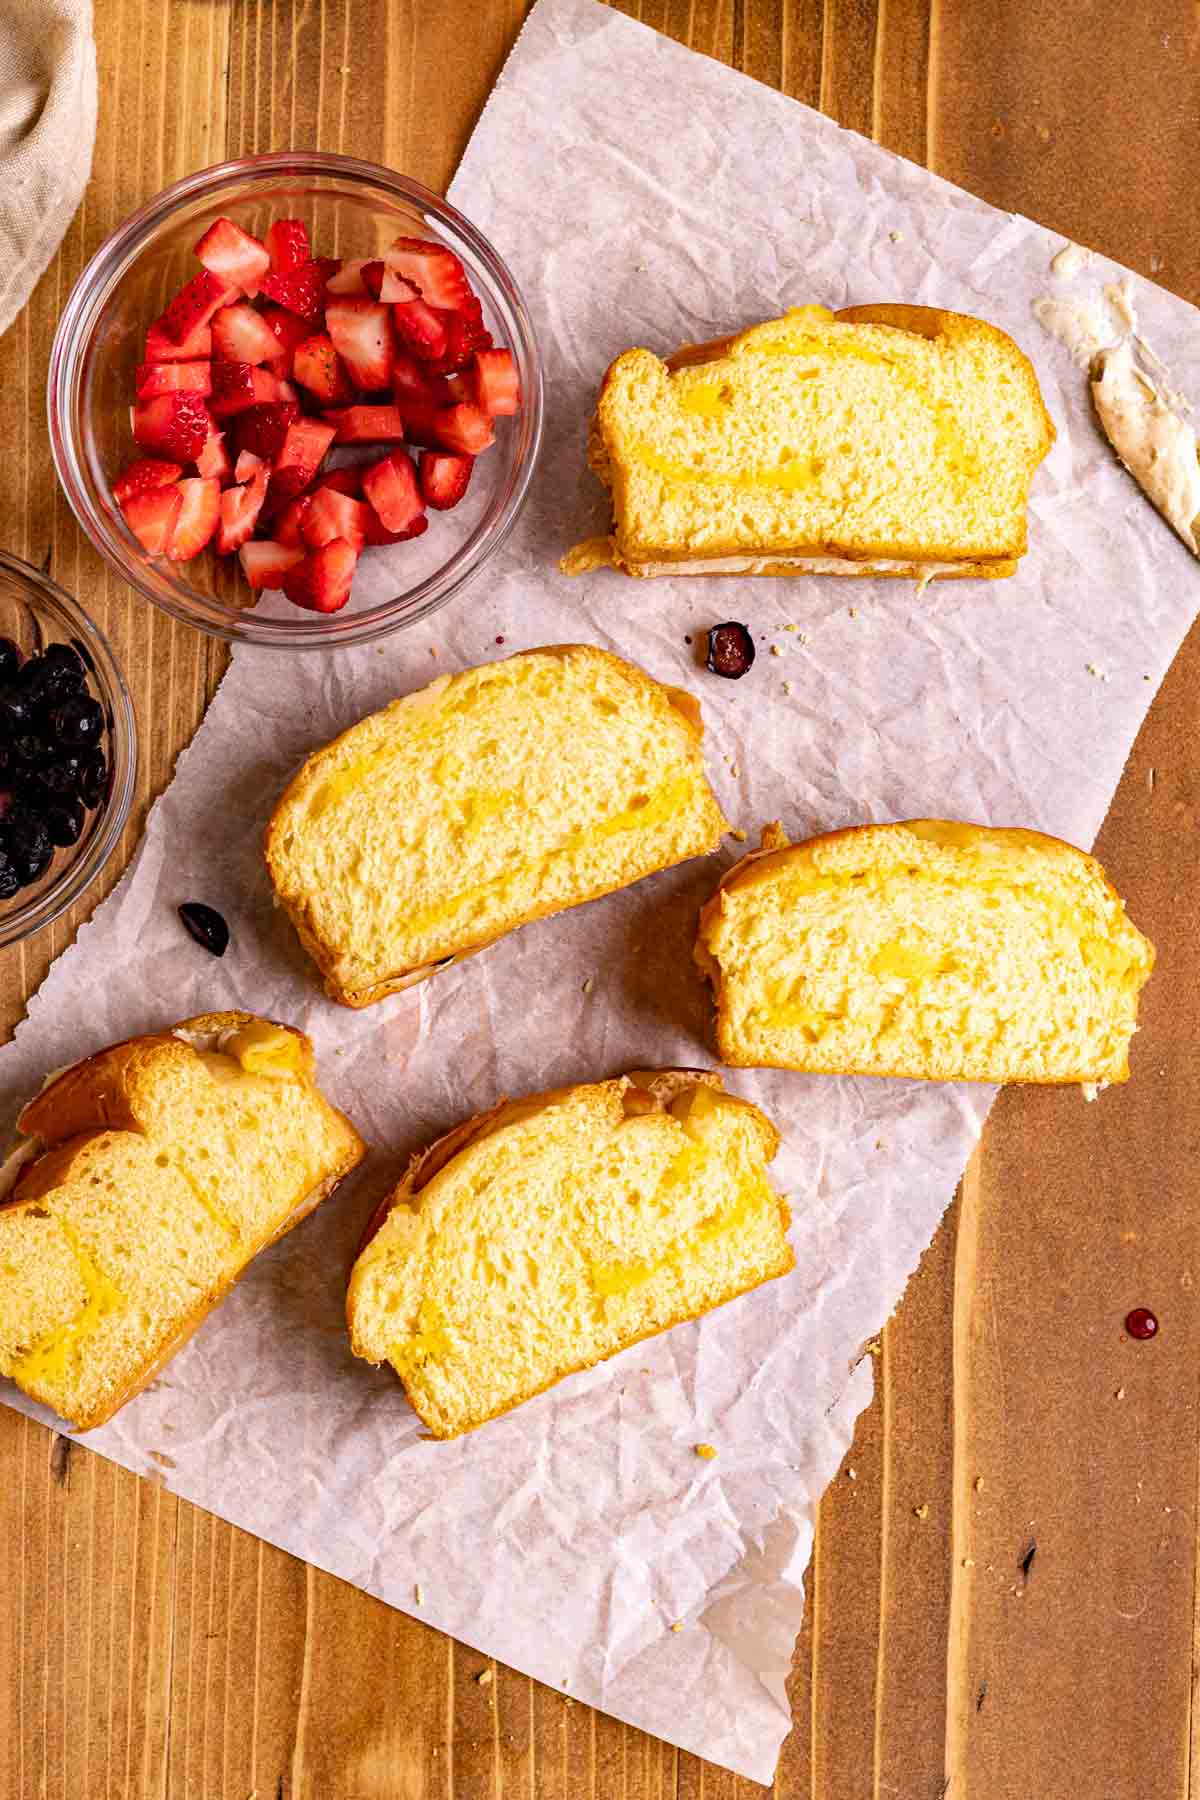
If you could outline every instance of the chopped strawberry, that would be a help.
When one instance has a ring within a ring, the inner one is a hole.
[[[342,408],[336,417],[332,411],[325,416],[336,426],[337,443],[350,444],[376,442],[401,443],[405,437],[405,420],[397,407],[388,405],[360,406]]]
[[[243,570],[250,585],[256,589],[281,587],[285,572],[303,559],[304,551],[300,546],[291,547],[269,540],[248,541],[240,547],[239,556]]]
[[[322,406],[335,406],[345,404],[354,398],[355,389],[327,333],[319,333],[305,339],[296,348],[293,365],[294,379],[309,391]]]
[[[166,550],[167,557],[175,562],[189,560],[207,544],[215,531],[219,517],[221,493],[219,482],[214,478],[191,478],[179,482],[176,487],[182,498],[182,504]]]
[[[234,446],[238,452],[249,451],[269,462],[274,462],[281,452],[289,429],[300,417],[299,407],[289,400],[252,406],[235,416],[230,428]]]
[[[150,326],[146,337],[145,354],[147,363],[204,360],[210,359],[212,352],[212,333],[207,325],[199,326],[179,342],[170,336],[165,327],[164,320],[160,318]]]
[[[455,398],[445,377],[431,372],[427,367],[405,353],[399,353],[395,359],[393,367],[393,397],[405,423],[405,436],[411,441],[434,443],[434,417],[438,408],[454,404]]]
[[[445,374],[468,367],[477,351],[492,347],[492,336],[483,325],[481,314],[443,314],[447,332],[447,348],[434,366],[438,372]]]
[[[310,484],[331,444],[335,434],[334,427],[312,418],[301,418],[289,426],[283,446],[277,458],[269,489],[269,503],[272,511],[294,497]]]
[[[385,271],[378,297],[389,304],[407,302],[421,298],[420,289],[412,282],[384,265]]]
[[[205,398],[211,391],[211,364],[207,361],[174,361],[170,362],[149,362],[139,365],[135,377],[135,386],[138,399],[151,398],[160,394],[176,391],[192,392]]]
[[[234,470],[222,431],[218,430],[215,421],[211,421],[208,437],[195,459],[198,474],[204,478],[215,478],[223,485],[234,478]]]
[[[266,364],[279,355],[279,343],[274,333],[257,311],[246,303],[238,303],[220,309],[213,317],[211,326],[214,354],[219,359],[256,365]]]
[[[174,296],[158,322],[166,336],[179,345],[199,329],[207,326],[216,311],[236,298],[236,293],[209,270],[205,269],[194,277]]]
[[[289,547],[303,545],[303,522],[311,501],[311,495],[301,494],[286,504],[272,519],[273,536],[277,542]]]
[[[129,494],[122,503],[122,510],[127,524],[147,554],[157,557],[166,551],[182,506],[182,497],[178,486],[148,488]]]
[[[186,463],[195,459],[207,439],[212,420],[204,399],[188,392],[175,392],[140,401],[131,409],[134,441],[145,449],[171,459]]]
[[[235,480],[240,484],[250,481],[257,471],[264,466],[269,467],[259,456],[248,450],[243,450],[239,452],[234,472]]]
[[[405,451],[396,450],[363,471],[362,478],[364,495],[381,522],[390,531],[403,531],[424,508],[417,482],[415,467]]]
[[[302,319],[280,307],[268,306],[262,311],[261,318],[276,340],[277,350],[272,356],[268,365],[274,373],[282,377],[290,376],[296,347],[310,334],[311,327]]]
[[[220,516],[215,545],[218,554],[228,554],[237,549],[250,538],[266,496],[270,471],[265,464],[259,464],[246,484],[228,488],[220,495]]]
[[[362,493],[361,470],[356,467],[342,467],[328,471],[319,479],[318,490],[327,488],[354,498],[360,498]]]
[[[292,217],[275,220],[267,230],[265,241],[272,273],[281,273],[303,265],[311,259],[311,251],[307,230],[302,220]]]
[[[270,256],[265,246],[228,218],[220,217],[204,234],[194,247],[194,253],[210,272],[228,287],[238,287],[251,296],[257,293],[260,281],[270,268]]]
[[[428,518],[424,512],[419,513],[404,530],[396,532],[389,531],[379,520],[373,511],[368,508],[368,519],[365,542],[367,546],[377,547],[396,544],[422,535],[428,529]]]
[[[326,328],[336,350],[345,363],[354,382],[362,389],[369,392],[386,388],[390,383],[394,350],[391,310],[384,304],[360,297],[339,298],[329,300],[326,310]]]
[[[493,348],[477,350],[474,362],[474,375],[478,404],[490,417],[516,414],[520,404],[520,391],[515,363],[511,350]]]
[[[261,292],[286,310],[305,320],[313,327],[319,327],[326,301],[325,287],[326,277],[324,260],[314,260],[284,271],[268,274],[261,283]]]
[[[444,245],[428,240],[400,237],[383,255],[387,267],[414,283],[429,306],[455,311],[471,298],[471,292],[462,263],[457,256]]]
[[[268,370],[242,362],[217,362],[212,365],[212,390],[210,408],[216,418],[226,418],[255,405],[273,403],[281,397],[279,379]]]
[[[335,538],[310,553],[286,571],[283,577],[283,591],[292,602],[306,609],[330,614],[340,609],[349,598],[358,552],[352,544],[343,539]]]
[[[300,397],[297,389],[290,380],[277,377],[278,397],[280,401],[286,401],[299,406]]]
[[[113,486],[113,496],[122,507],[132,494],[172,485],[183,473],[183,466],[178,463],[150,458],[143,458],[134,461],[123,471]]]
[[[382,297],[381,291],[387,273],[385,264],[380,259],[371,259],[361,265],[361,279],[364,289],[373,299],[378,300]]]
[[[438,378],[444,382],[447,393],[446,405],[452,405],[464,402],[473,405],[479,405],[476,384],[472,376],[469,372],[460,371]]]
[[[434,428],[438,443],[445,449],[467,455],[476,456],[491,445],[494,440],[494,430],[489,416],[476,406],[462,403],[438,410],[435,415]]]
[[[371,297],[362,275],[367,259],[358,258],[345,261],[337,273],[330,277],[326,284],[326,292],[337,296],[348,297],[352,296]]]
[[[301,535],[306,545],[316,549],[335,538],[343,538],[359,551],[363,548],[370,509],[364,502],[323,485],[317,488],[309,499],[300,522]]]
[[[475,461],[470,455],[450,454],[426,450],[422,452],[419,463],[420,487],[426,504],[436,510],[448,510],[456,506],[466,493]]]
[[[392,318],[398,340],[420,359],[427,362],[435,362],[446,353],[448,346],[448,329],[441,315],[420,298],[397,303],[392,306]]]

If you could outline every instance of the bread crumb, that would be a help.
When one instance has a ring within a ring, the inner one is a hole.
[[[984,1478],[981,1474],[975,1477],[974,1484],[974,1489],[977,1493],[983,1491],[985,1483]]]
[[[1156,274],[1161,271],[1164,266],[1164,259],[1160,256],[1152,254],[1150,258],[1149,266],[1152,274]]]
[[[436,658],[437,655],[437,651],[436,647],[432,646],[429,649],[429,653],[431,657]]]
[[[699,1457],[706,1460],[714,1460],[718,1455],[718,1451],[713,1445],[706,1443],[697,1443],[694,1447],[694,1453]]]
[[[923,1521],[929,1517],[929,1504],[924,1502],[919,1505],[914,1506],[912,1510],[915,1517]]]
[[[747,840],[747,834],[745,830],[741,828],[735,828],[731,830],[730,834],[738,843],[745,843]]]
[[[1150,766],[1147,777],[1147,785],[1152,791],[1156,784],[1157,773],[1155,766]]]
[[[799,630],[798,626],[793,623],[784,623],[781,628],[784,632],[795,633]]]
[[[782,656],[782,647],[777,644],[771,644],[770,653],[773,656]]]
[[[857,1471],[853,1468],[847,1468],[847,1478],[851,1481],[856,1481],[857,1477]]]
[[[494,1671],[489,1667],[484,1669],[477,1675],[476,1680],[477,1684],[481,1686],[486,1686],[491,1684],[494,1678]]]
[[[730,762],[730,774],[737,779],[740,775],[740,766],[735,762]]]
[[[422,1607],[424,1598],[421,1584],[419,1582],[414,1585],[413,1595],[415,1604]]]
[[[848,613],[849,617],[853,618],[857,616],[857,609],[853,607],[848,607]]]
[[[869,1341],[866,1346],[867,1353],[874,1357],[880,1357],[882,1354],[882,1342],[881,1338],[876,1338]]]
[[[682,1621],[677,1621],[672,1623],[671,1628],[672,1633],[679,1633],[683,1631],[684,1626]]]
[[[1088,662],[1085,666],[1087,673],[1095,679],[1104,682],[1109,682],[1111,678],[1110,674],[1102,670],[1094,662]]]
[[[975,1559],[968,1557],[964,1557],[962,1560],[962,1568],[973,1568],[975,1566]]]
[[[593,976],[589,976],[584,981],[582,985],[582,991],[585,995],[588,994],[593,990],[595,983]]]
[[[889,235],[890,242],[899,243],[903,241],[903,234],[896,230],[890,230]]]
[[[1124,1399],[1125,1395],[1125,1389],[1123,1385],[1115,1391],[1114,1397],[1116,1401],[1120,1401]]]
[[[789,680],[785,680],[782,685],[782,690],[785,696],[787,696],[791,694],[793,690],[793,683]]]

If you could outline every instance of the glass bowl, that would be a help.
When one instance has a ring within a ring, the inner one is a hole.
[[[372,641],[429,615],[474,578],[511,532],[527,495],[542,432],[542,374],[531,321],[514,279],[493,247],[456,209],[414,181],[352,157],[288,151],[226,163],[187,176],[149,202],[106,241],[79,277],[65,307],[52,348],[48,385],[48,414],[55,467],[73,511],[96,548],[122,578],[171,616],[225,640],[305,650]],[[465,500],[452,512],[432,513],[424,536],[386,549],[367,549],[359,562],[350,599],[336,615],[308,614],[275,593],[255,604],[236,557],[217,557],[210,549],[186,564],[150,559],[128,529],[111,494],[112,481],[128,461],[147,452],[133,447],[128,417],[146,330],[175,291],[201,269],[192,248],[211,222],[223,214],[260,237],[274,216],[298,216],[305,220],[315,255],[374,256],[399,234],[439,238],[461,258],[496,342],[513,350],[523,402],[517,415],[496,420],[496,441],[479,459]]]
[[[40,652],[54,642],[70,643],[86,664],[89,690],[105,709],[106,725],[103,747],[108,765],[107,783],[98,805],[87,815],[81,836],[73,847],[58,849],[42,878],[0,903],[0,946],[13,944],[52,922],[85,892],[116,849],[129,813],[136,772],[137,744],[134,714],[126,683],[107,639],[73,599],[49,578],[21,560],[0,551],[0,636],[14,640],[25,657]],[[7,808],[9,791],[7,771],[0,771],[0,787]]]

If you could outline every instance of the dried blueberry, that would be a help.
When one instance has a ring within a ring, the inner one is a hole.
[[[49,864],[53,853],[53,843],[43,821],[29,812],[14,812],[6,821],[3,837],[3,847],[21,885],[27,885],[37,880]]]
[[[74,845],[81,835],[85,821],[84,809],[77,800],[66,799],[47,804],[41,816],[53,845],[63,847]]]
[[[16,684],[18,691],[27,696],[38,706],[44,707],[58,703],[83,689],[87,677],[79,655],[69,645],[52,645],[45,651],[27,661],[21,669]]]
[[[14,641],[6,637],[0,637],[0,686],[6,686],[12,681],[20,666],[21,659],[19,650]]]
[[[104,730],[105,721],[104,710],[98,701],[88,695],[77,694],[70,696],[52,710],[48,717],[49,728],[58,742],[73,748],[89,748],[99,742]]]
[[[755,647],[750,633],[746,625],[730,620],[713,627],[708,633],[707,667],[712,673],[728,678],[739,678],[748,672],[755,659]]]
[[[10,750],[13,762],[31,769],[42,761],[46,755],[47,747],[41,736],[32,730],[16,734],[10,741]]]
[[[84,805],[90,809],[96,807],[106,793],[108,780],[108,767],[103,750],[96,749],[84,762],[78,780],[78,794]]]
[[[17,892],[21,884],[14,867],[5,851],[0,847],[0,900],[8,899]]]
[[[39,763],[34,772],[36,780],[50,793],[60,796],[70,796],[76,793],[80,784],[85,758],[75,754],[46,757]]]
[[[178,913],[187,931],[194,941],[218,957],[223,955],[229,943],[229,927],[222,915],[215,909],[203,903],[189,902],[179,905]]]

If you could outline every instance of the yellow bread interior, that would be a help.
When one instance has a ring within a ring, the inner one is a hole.
[[[82,1429],[103,1422],[155,1372],[262,1248],[309,1210],[364,1154],[363,1141],[315,1087],[311,1046],[301,1033],[246,1014],[224,1013],[187,1021],[178,1031],[121,1043],[69,1069],[50,1082],[20,1115],[17,1173],[0,1209],[0,1373]]]
[[[764,832],[764,849],[736,865],[701,912],[695,955],[714,987],[720,1057],[730,1065],[784,1067],[808,1071],[1008,1082],[1119,1082],[1125,1080],[1139,994],[1153,967],[1154,949],[1134,927],[1097,861],[1072,846],[1038,833],[935,820],[921,820],[834,832],[791,847],[776,827]]]
[[[964,315],[908,306],[860,307],[838,314],[807,305],[667,365],[647,349],[629,349],[610,366],[600,392],[589,450],[592,467],[611,492],[614,523],[610,558],[632,573],[665,573],[674,563],[777,555],[816,559],[813,572],[854,574],[858,562],[886,559],[878,573],[954,572],[952,564],[1012,564],[1026,549],[1026,505],[1030,483],[1054,436],[1032,366],[1013,341],[992,325]],[[594,542],[573,569],[596,559]],[[769,560],[746,572],[771,573]],[[780,573],[796,569],[784,556]]]
[[[776,1130],[755,1106],[724,1093],[718,1076],[669,1070],[580,1086],[497,1107],[418,1158],[351,1274],[347,1311],[354,1353],[374,1363],[391,1362],[424,1424],[438,1437],[456,1436],[637,1340],[689,1319],[792,1267],[785,1208],[769,1184],[765,1167],[779,1146]]]
[[[369,717],[309,758],[275,810],[264,845],[272,882],[334,998],[365,1005],[445,960],[485,944],[522,923],[614,890],[657,870],[716,848],[726,825],[705,779],[698,705],[688,694],[663,686],[632,665],[591,646],[563,646],[531,651],[443,679]]]

